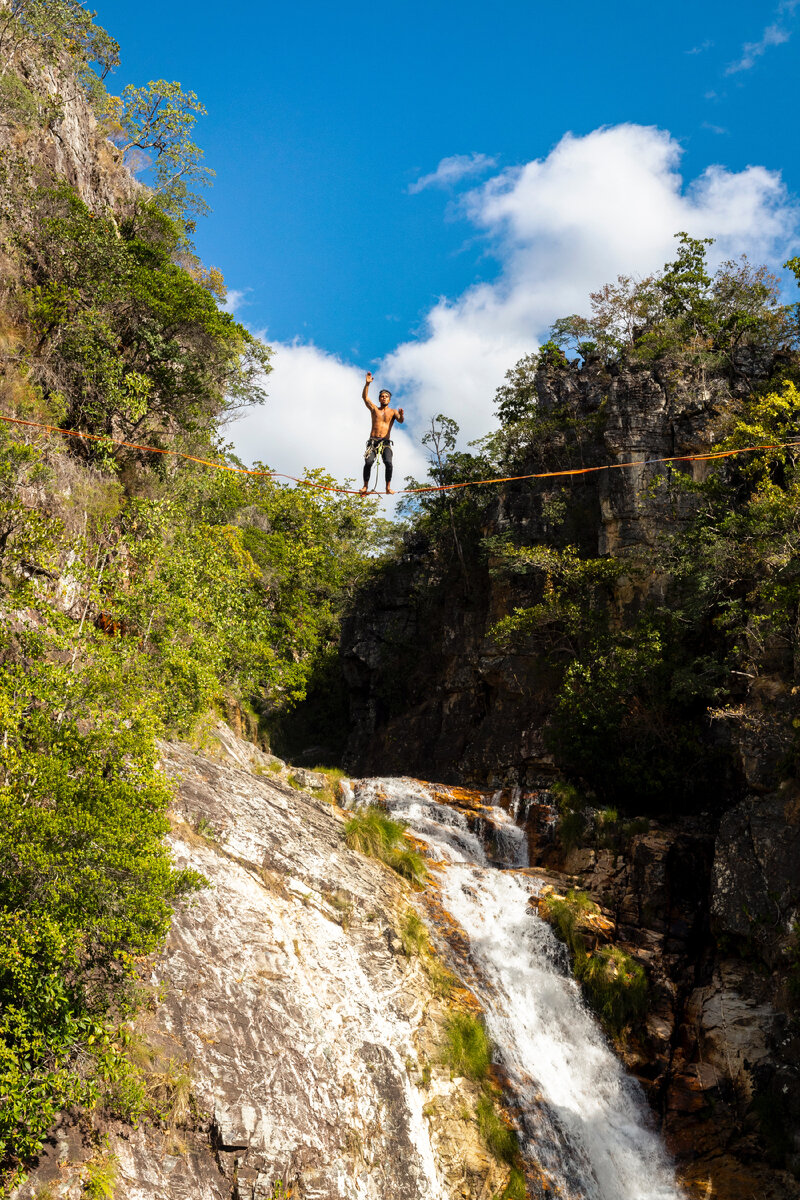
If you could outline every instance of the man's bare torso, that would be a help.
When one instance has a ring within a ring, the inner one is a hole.
[[[395,420],[398,416],[398,411],[387,406],[383,408],[371,405],[371,437],[380,438],[384,438],[389,436]]]
[[[381,405],[380,398],[377,406],[369,397],[369,386],[373,378],[371,373],[367,372],[365,385],[362,394],[362,398],[371,415],[371,429],[370,438],[388,438],[395,420],[403,425],[404,419],[404,413],[402,408],[396,409],[389,407],[388,402]],[[381,392],[381,396],[386,395],[388,401],[389,393],[385,390]]]

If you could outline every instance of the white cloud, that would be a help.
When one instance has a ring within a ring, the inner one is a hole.
[[[684,52],[688,55],[693,56],[701,54],[714,47],[714,43],[713,40],[708,39]]]
[[[747,252],[754,261],[780,262],[797,250],[798,210],[792,204],[779,174],[756,165],[736,173],[714,164],[687,185],[679,173],[681,146],[665,130],[623,124],[578,137],[568,133],[546,157],[500,173],[462,198],[462,213],[496,254],[499,264],[496,282],[473,285],[456,299],[439,299],[416,337],[397,346],[382,362],[378,383],[394,390],[394,403],[405,404],[412,433],[419,437],[430,417],[441,411],[459,421],[465,441],[483,434],[493,426],[494,393],[510,366],[536,347],[556,317],[587,310],[589,293],[620,274],[646,275],[674,257],[676,231],[716,238],[710,257],[715,262]],[[270,398],[264,408],[248,414],[231,429],[243,459],[261,458],[279,470],[299,475],[303,467],[323,465],[339,478],[359,475],[368,422],[360,397],[364,372],[310,344],[277,345],[274,371],[267,382]],[[396,477],[425,474],[424,457],[407,432],[396,428]]]
[[[247,288],[243,289],[226,289],[225,300],[219,305],[223,310],[233,315],[247,303],[246,298],[251,289]]]
[[[228,428],[238,454],[247,464],[260,460],[276,471],[300,477],[306,468],[323,467],[339,481],[357,478],[360,488],[364,447],[369,431],[369,416],[361,399],[365,372],[312,345],[297,342],[289,344],[274,343],[273,370],[265,382],[269,398],[264,406],[249,410]],[[394,487],[401,487],[407,473],[423,478],[427,468],[421,451],[407,431],[396,424],[393,431],[395,472]],[[378,396],[373,383],[371,393]]]
[[[383,363],[391,386],[407,395],[417,426],[440,410],[456,419],[469,439],[491,428],[494,393],[506,370],[535,346],[556,317],[588,309],[588,293],[622,273],[645,275],[673,257],[676,231],[717,238],[711,257],[717,261],[747,251],[754,259],[773,259],[788,251],[798,218],[779,175],[758,166],[735,173],[714,165],[686,187],[678,171],[682,148],[668,133],[651,127],[621,125],[578,137],[567,134],[547,157],[501,173],[463,198],[464,215],[482,232],[499,257],[501,268],[496,283],[474,285],[456,300],[441,299],[429,314],[419,336],[398,346]]]
[[[469,155],[455,155],[442,159],[434,172],[423,176],[408,187],[409,194],[416,194],[429,187],[450,187],[465,178],[481,174],[496,166],[496,159],[481,153],[473,153]]]
[[[728,75],[751,69],[759,58],[763,56],[769,48],[787,43],[791,36],[791,32],[780,23],[782,18],[786,17],[791,18],[800,0],[783,0],[778,6],[775,13],[777,20],[766,27],[759,41],[745,43],[742,48],[741,57],[726,68],[725,74]]]

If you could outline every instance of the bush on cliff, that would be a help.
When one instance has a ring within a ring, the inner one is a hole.
[[[0,1164],[8,1184],[20,1176],[25,1160],[37,1153],[57,1111],[74,1103],[93,1105],[103,1092],[103,1077],[117,1072],[118,1054],[104,1022],[130,1002],[138,957],[157,948],[167,930],[174,900],[202,882],[195,872],[174,870],[163,840],[170,789],[157,769],[153,722],[146,708],[134,703],[111,714],[99,700],[94,675],[67,658],[44,656],[46,634],[41,629],[4,638],[0,709],[2,722],[0,806],[0,1013]]]
[[[262,379],[269,370],[269,349],[217,305],[212,280],[176,262],[181,242],[180,228],[147,199],[138,200],[131,216],[119,223],[110,216],[94,214],[66,183],[32,189],[18,170],[6,165],[0,184],[0,214],[20,277],[11,299],[12,312],[26,332],[28,374],[56,420],[91,434],[105,434],[129,441],[148,441],[166,433],[198,436],[223,411],[235,405],[260,403],[264,398]],[[90,442],[83,451],[95,453]]]
[[[572,888],[564,897],[554,894],[543,897],[539,909],[540,915],[551,924],[570,950],[573,974],[580,983],[587,1002],[612,1036],[619,1038],[629,1029],[640,1023],[646,1014],[648,985],[644,968],[619,946],[606,945],[590,950],[586,946],[591,917],[599,913],[599,908],[587,894]]]

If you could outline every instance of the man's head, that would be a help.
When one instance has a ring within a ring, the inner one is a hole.
[[[391,392],[385,389],[382,389],[379,394],[379,403],[382,408],[384,408],[388,405],[391,398]]]

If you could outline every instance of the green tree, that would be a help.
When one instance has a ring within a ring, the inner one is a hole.
[[[198,115],[206,115],[206,110],[194,92],[186,92],[177,81],[152,80],[144,87],[126,86],[120,98],[108,98],[107,119],[111,137],[120,148],[127,164],[134,171],[153,165],[155,194],[159,206],[175,218],[182,218],[190,211],[200,215],[207,211],[207,204],[191,189],[209,184],[213,172],[202,164],[203,153],[191,137]]]
[[[88,431],[135,441],[161,433],[199,435],[221,412],[239,405],[264,401],[263,379],[270,369],[270,351],[228,313],[220,310],[205,277],[178,264],[182,237],[180,228],[152,202],[140,202],[132,216],[118,225],[109,217],[95,216],[68,185],[32,190],[7,182],[2,204],[6,226],[14,230],[17,256],[26,284],[17,292],[17,307],[31,334],[30,375],[71,424]]]

